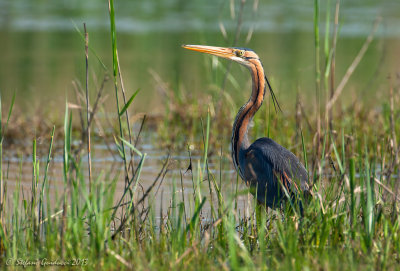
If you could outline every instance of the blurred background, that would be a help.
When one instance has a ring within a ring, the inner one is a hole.
[[[204,44],[222,46],[236,46],[252,48],[260,55],[268,76],[272,79],[276,94],[284,103],[283,108],[293,108],[293,94],[299,91],[307,102],[307,97],[315,94],[314,63],[314,38],[313,29],[314,1],[308,0],[246,0],[241,13],[241,1],[219,0],[149,0],[143,1],[115,0],[119,55],[126,91],[132,93],[140,88],[141,92],[134,106],[135,112],[162,113],[163,96],[158,93],[156,75],[172,89],[179,89],[191,95],[203,95],[209,91],[212,85],[221,87],[223,79],[222,73],[209,73],[214,61],[211,57],[183,50],[180,44]],[[91,0],[0,0],[0,89],[3,99],[10,99],[13,92],[17,92],[16,105],[27,114],[43,111],[62,116],[66,99],[74,100],[73,79],[84,84],[85,70],[84,43],[76,28],[83,32],[83,23],[86,22],[92,51],[90,55],[91,88],[97,88],[105,73],[112,73],[103,68],[96,56],[111,70],[112,59],[108,7],[107,1]],[[375,100],[388,91],[387,77],[400,72],[400,0],[375,1],[371,0],[341,1],[336,66],[336,82],[340,80],[372,30],[374,22],[378,17],[382,18],[370,48],[347,85],[344,95],[351,95],[351,99]],[[249,86],[250,76],[238,65],[233,65],[231,71],[235,76],[227,82],[226,89],[238,103],[246,101],[249,92],[242,92]],[[330,22],[333,22],[336,1],[321,1],[321,22],[325,21],[327,10],[330,14]],[[106,86],[106,93],[113,96],[113,87],[110,80]],[[321,50],[322,54],[325,24],[320,25],[321,33]],[[226,68],[228,63],[223,60],[219,65]],[[239,25],[241,35],[235,36]],[[235,81],[239,77],[244,79]]]

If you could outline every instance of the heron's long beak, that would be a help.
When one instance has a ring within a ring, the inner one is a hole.
[[[233,60],[236,56],[232,48],[220,47],[211,46],[199,45],[182,45],[183,48],[203,53],[206,53],[220,57]]]

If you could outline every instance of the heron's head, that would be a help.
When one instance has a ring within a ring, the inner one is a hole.
[[[229,59],[239,63],[247,67],[252,72],[253,76],[253,83],[254,81],[254,77],[257,72],[258,75],[258,71],[257,67],[261,67],[262,72],[262,76],[264,77],[270,91],[273,101],[275,108],[280,110],[280,107],[277,101],[271,86],[267,78],[264,74],[264,70],[263,70],[261,62],[258,55],[252,50],[247,48],[231,47],[220,47],[200,45],[182,45],[183,48],[204,53],[206,53],[227,59]]]
[[[220,47],[200,45],[182,45],[183,48],[204,53],[206,53],[227,59],[229,59],[239,63],[245,66],[249,66],[254,60],[259,61],[258,55],[252,50],[247,48],[229,47]]]

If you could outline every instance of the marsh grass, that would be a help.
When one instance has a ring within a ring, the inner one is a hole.
[[[231,178],[221,174],[230,151],[225,147],[230,131],[230,124],[221,120],[221,115],[233,117],[235,113],[230,107],[219,108],[213,103],[204,108],[192,109],[202,104],[181,91],[166,92],[170,102],[178,103],[169,107],[158,131],[179,131],[171,134],[163,133],[160,137],[166,137],[170,146],[198,141],[200,159],[193,159],[189,148],[190,164],[188,171],[192,179],[193,194],[186,196],[181,176],[169,175],[169,157],[165,160],[153,182],[146,191],[139,189],[142,169],[148,158],[125,129],[129,129],[127,113],[138,92],[120,104],[119,67],[117,54],[115,18],[113,0],[109,0],[112,43],[114,84],[118,124],[115,142],[123,168],[120,173],[106,168],[92,176],[92,183],[84,175],[86,169],[81,158],[84,154],[73,150],[72,141],[85,136],[74,133],[73,114],[67,102],[65,110],[63,134],[63,188],[56,200],[50,199],[49,188],[52,184],[47,171],[52,163],[54,138],[58,128],[49,131],[48,151],[44,165],[38,157],[36,138],[32,142],[32,182],[30,195],[24,193],[19,180],[8,180],[0,163],[1,190],[0,265],[22,270],[17,260],[23,259],[27,268],[34,269],[46,263],[45,259],[66,263],[68,268],[124,270],[203,270],[268,270],[395,270],[400,265],[400,223],[398,201],[399,168],[396,117],[399,113],[393,104],[400,97],[392,90],[381,112],[372,111],[362,104],[336,112],[331,108],[332,122],[321,122],[320,130],[306,127],[306,119],[316,120],[320,117],[301,114],[299,119],[286,115],[279,118],[273,110],[265,109],[256,115],[254,131],[257,137],[267,134],[302,158],[307,168],[311,170],[307,161],[316,161],[318,168],[312,177],[314,196],[305,207],[303,216],[299,216],[295,206],[288,204],[273,212],[257,206],[255,200],[249,199],[250,213],[243,212],[238,208],[237,199],[248,194],[238,177]],[[161,206],[160,214],[156,214],[156,197],[164,197],[160,187],[167,175],[172,179],[172,192],[169,206]],[[332,67],[334,47],[328,47],[326,35],[324,87],[334,71]],[[6,124],[1,123],[0,160],[2,155],[3,141],[14,103],[14,97],[10,103]],[[116,188],[120,174],[124,174],[125,186],[123,194],[117,197]],[[8,181],[16,181],[16,190],[7,192]],[[96,117],[94,108],[88,116],[88,125]],[[320,142],[321,150],[314,152],[315,138]],[[314,17],[318,19],[318,0]],[[205,209],[206,203],[210,205],[210,214]],[[320,21],[316,20],[316,34]],[[227,70],[218,70],[222,75]],[[293,121],[282,121],[285,117]],[[216,159],[220,163],[209,163]]]

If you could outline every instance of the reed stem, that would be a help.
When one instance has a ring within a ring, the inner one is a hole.
[[[91,192],[92,182],[92,177],[91,152],[91,135],[90,122],[89,101],[89,73],[88,68],[89,70],[88,61],[88,56],[89,38],[88,33],[86,27],[86,23],[84,23],[85,43],[85,52],[86,74],[86,104],[87,130],[87,149],[88,155],[87,153],[88,167],[89,191],[89,193]]]

